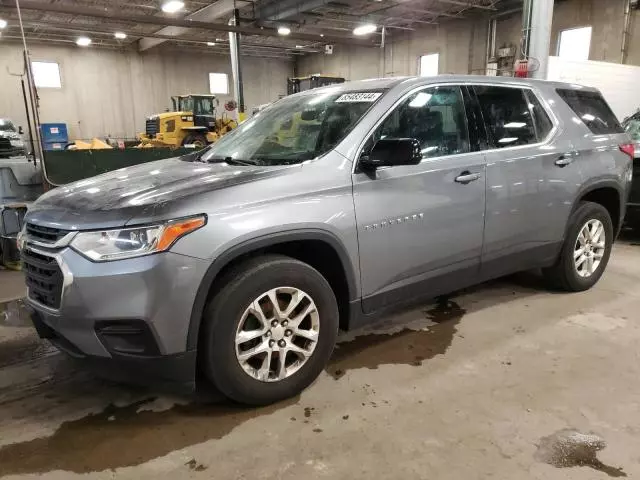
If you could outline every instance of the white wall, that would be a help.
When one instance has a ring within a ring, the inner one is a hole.
[[[156,50],[141,54],[134,51],[116,51],[94,48],[38,46],[30,46],[32,60],[54,61],[60,64],[62,89],[39,89],[41,122],[60,122],[68,124],[71,138],[90,138],[94,136],[134,137],[136,133],[144,130],[145,116],[160,112],[171,106],[170,95],[190,93],[209,93],[208,72],[220,72],[229,74],[230,90],[233,89],[229,57],[210,54],[196,54]],[[269,58],[242,57],[245,100],[248,112],[254,106],[275,100],[286,92],[286,79],[292,75],[293,64],[287,61]],[[7,70],[17,73],[22,71],[22,50],[19,44],[4,44],[0,50],[0,64],[7,67],[0,69],[0,115],[12,118],[17,124],[27,126],[19,78],[10,75]],[[230,96],[220,96],[221,107]]]

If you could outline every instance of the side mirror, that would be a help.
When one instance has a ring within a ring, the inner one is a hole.
[[[20,126],[18,128],[18,132],[19,134],[23,134],[24,133],[23,128],[24,127]]]
[[[369,155],[362,156],[358,165],[364,170],[374,170],[379,167],[390,166],[413,165],[419,164],[422,160],[421,146],[419,141],[413,138],[396,138],[392,139],[380,139],[375,145]]]

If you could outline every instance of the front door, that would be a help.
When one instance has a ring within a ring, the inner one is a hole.
[[[417,165],[380,168],[373,173],[358,172],[357,167],[353,179],[354,198],[357,222],[363,294],[363,310],[368,313],[412,297],[435,295],[472,283],[478,274],[483,236],[485,201],[485,158],[469,141],[469,129],[461,88],[457,86],[434,86],[412,92],[386,116],[365,144],[363,154],[367,154],[379,138],[414,138],[420,141],[424,161]]]

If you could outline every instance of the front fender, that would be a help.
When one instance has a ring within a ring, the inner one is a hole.
[[[357,296],[357,287],[355,271],[348,252],[346,248],[336,235],[326,230],[309,228],[266,234],[246,240],[227,249],[212,262],[205,275],[197,291],[195,300],[191,314],[187,338],[187,352],[197,348],[199,332],[203,314],[213,283],[223,268],[239,257],[248,253],[286,242],[310,240],[321,241],[330,245],[338,254],[347,280],[349,299],[353,301]]]

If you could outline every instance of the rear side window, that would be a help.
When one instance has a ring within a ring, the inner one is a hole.
[[[547,113],[534,93],[529,90],[525,90],[525,97],[528,103],[529,108],[532,113],[538,141],[542,141],[546,138],[553,128],[553,124]]]
[[[604,134],[623,133],[623,129],[612,111],[602,96],[599,92],[585,91],[570,89],[557,89],[558,94],[570,107],[585,124],[594,134]]]
[[[518,88],[494,86],[475,86],[474,88],[483,114],[484,120],[492,137],[494,147],[500,148],[537,143],[536,133],[530,109],[524,95],[523,89]]]

